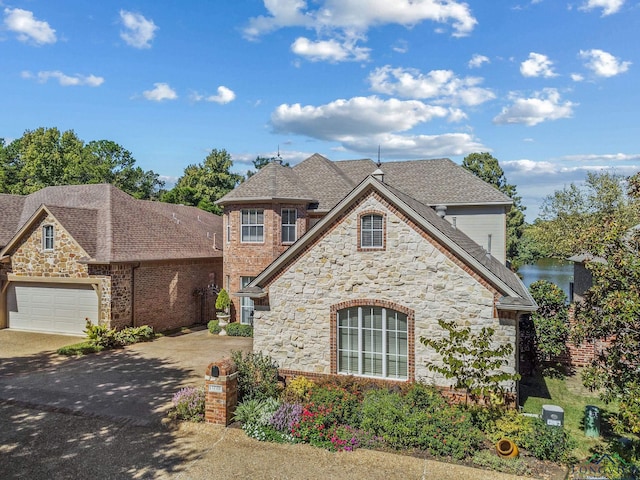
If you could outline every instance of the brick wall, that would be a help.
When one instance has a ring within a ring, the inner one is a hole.
[[[204,259],[200,260],[143,263],[133,271],[134,279],[134,320],[136,325],[151,325],[158,331],[194,324],[199,318],[199,303],[193,291],[218,281],[222,272],[221,259]]]
[[[232,321],[239,320],[240,300],[231,294],[240,290],[240,277],[245,276],[254,277],[258,275],[290,246],[290,244],[283,244],[281,237],[281,210],[285,208],[297,210],[296,234],[298,239],[307,231],[307,216],[305,207],[300,205],[273,203],[264,203],[262,204],[240,205],[226,206],[224,212],[224,265],[223,280],[217,283],[222,287],[229,290],[232,302]],[[241,212],[244,208],[259,209],[264,210],[264,241],[259,243],[241,243]],[[231,241],[227,242],[227,225],[230,221],[231,229]]]

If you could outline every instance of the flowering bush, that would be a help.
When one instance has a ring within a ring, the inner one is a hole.
[[[303,408],[301,404],[284,402],[272,416],[268,423],[279,431],[285,431],[290,432],[294,424],[299,423],[302,414]]]
[[[310,401],[309,405],[312,411],[317,407],[326,407],[327,423],[360,426],[361,404],[360,400],[356,394],[350,392],[346,389],[341,387],[329,385],[313,387],[310,394]]]
[[[309,400],[310,393],[315,384],[310,380],[303,376],[298,376],[288,382],[284,391],[283,394],[284,399],[290,402],[303,402]]]
[[[186,387],[175,393],[172,400],[173,406],[169,416],[176,419],[197,422],[201,422],[204,420],[205,406],[205,393],[203,388]]]

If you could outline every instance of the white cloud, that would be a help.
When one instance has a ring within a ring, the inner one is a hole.
[[[545,55],[533,52],[530,52],[528,60],[522,62],[520,68],[521,74],[526,77],[539,77],[541,76],[546,78],[553,77],[557,75],[553,70],[553,62]]]
[[[632,62],[628,61],[623,61],[609,53],[599,49],[584,50],[579,51],[579,57],[586,61],[585,66],[594,72],[595,75],[602,77],[612,77],[627,71]]]
[[[486,148],[468,134],[423,135],[409,134],[400,136],[397,132],[405,132],[423,123],[436,119],[451,119],[463,114],[459,110],[429,105],[417,100],[404,101],[396,99],[383,100],[375,96],[336,100],[324,105],[316,106],[295,104],[291,105],[285,104],[279,106],[271,115],[271,124],[275,132],[301,135],[320,140],[338,142],[347,149],[367,154],[371,153],[379,144],[384,146],[386,156],[422,156],[460,155]]]
[[[196,101],[201,101],[212,102],[220,104],[226,104],[231,102],[236,99],[236,94],[232,90],[227,87],[223,86],[219,86],[217,89],[217,95],[213,95],[207,96],[195,93],[190,96],[191,100]]]
[[[307,2],[303,0],[263,0],[269,15],[250,18],[248,26],[244,30],[245,36],[251,40],[263,34],[285,27],[305,27],[320,30],[338,30],[365,33],[371,26],[390,24],[397,24],[410,27],[427,20],[452,25],[454,36],[466,36],[471,32],[477,23],[466,3],[453,0],[423,0],[419,2],[411,0],[366,0],[320,0],[312,4],[319,4],[315,10],[308,7]]]
[[[120,17],[124,30],[120,32],[120,37],[130,46],[141,49],[151,47],[150,43],[153,39],[158,28],[152,20],[146,18],[141,14],[120,10]]]
[[[40,71],[35,75],[28,71],[23,71],[21,74],[22,78],[28,79],[37,78],[38,81],[45,84],[50,78],[57,79],[61,86],[83,86],[98,87],[104,83],[104,78],[93,75],[94,74],[86,75],[77,74],[71,75],[67,75],[60,71]]]
[[[333,63],[337,62],[352,61],[368,61],[370,48],[359,47],[355,45],[355,39],[347,40],[342,43],[334,39],[314,41],[304,37],[298,37],[291,46],[291,50],[296,54],[306,58],[312,61],[328,61]]]
[[[602,15],[605,16],[616,13],[621,9],[625,2],[625,0],[586,0],[580,8],[580,10],[588,11],[592,10],[596,8],[602,8]]]
[[[468,68],[478,68],[482,66],[482,65],[486,63],[490,63],[490,59],[486,56],[478,54],[474,54],[468,63]]]
[[[143,92],[143,96],[148,100],[160,102],[166,100],[174,100],[178,98],[177,93],[166,83],[154,83],[154,88]]]
[[[571,79],[575,82],[582,82],[584,79],[583,75],[576,73],[572,73],[571,75]]]
[[[404,53],[408,52],[409,48],[408,42],[405,40],[399,39],[401,40],[396,41],[394,45],[392,46],[392,50],[398,53]]]
[[[515,98],[513,104],[507,107],[504,107],[500,114],[493,119],[494,123],[499,124],[524,124],[529,126],[533,126],[548,120],[555,120],[563,118],[570,118],[573,114],[573,107],[578,105],[569,101],[561,102],[559,93],[556,89],[548,88],[534,94],[534,96],[529,98]]]
[[[51,28],[49,24],[45,21],[38,20],[34,17],[33,12],[17,8],[12,9],[4,8],[4,24],[7,29],[18,34],[18,39],[22,42],[31,42],[40,45],[54,43],[57,41],[55,30]]]
[[[490,90],[478,86],[484,79],[477,77],[469,77],[459,78],[451,70],[433,70],[425,74],[415,69],[393,68],[387,65],[371,72],[368,78],[372,91],[392,95],[397,95],[407,98],[425,99],[429,98],[436,99],[438,103],[445,103],[469,105],[477,105],[495,98],[495,94]]]
[[[570,155],[561,157],[561,160],[576,162],[615,162],[630,162],[628,161],[640,162],[640,154],[630,154],[619,153],[615,154],[588,154]]]

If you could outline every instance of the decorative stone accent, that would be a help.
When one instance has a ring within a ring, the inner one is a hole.
[[[420,337],[439,337],[445,334],[437,324],[438,319],[452,320],[477,332],[483,327],[494,328],[496,344],[508,343],[514,346],[514,352],[505,370],[513,374],[516,364],[516,324],[511,318],[499,319],[495,307],[498,292],[446,248],[438,243],[376,194],[368,194],[362,198],[291,264],[269,285],[269,311],[257,310],[254,315],[254,350],[270,355],[286,370],[323,374],[337,374],[332,358],[336,340],[332,336],[332,306],[345,302],[372,299],[400,306],[415,313],[415,328],[413,340],[415,347],[415,379],[423,378],[440,386],[450,386],[452,382],[427,370],[426,362],[441,362],[437,354],[420,343]],[[359,250],[357,234],[360,214],[372,211],[385,213],[386,250],[369,252]]]
[[[238,381],[237,376],[237,368],[234,362],[229,358],[214,362],[208,365],[205,375],[205,422],[226,426],[232,422],[233,415],[237,404],[237,385]]]

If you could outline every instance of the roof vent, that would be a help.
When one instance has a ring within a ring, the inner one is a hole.
[[[443,219],[446,215],[447,206],[445,205],[436,205],[435,210],[438,216],[442,217]]]
[[[374,178],[382,183],[384,183],[384,173],[379,167],[377,170],[372,173],[372,175]]]

